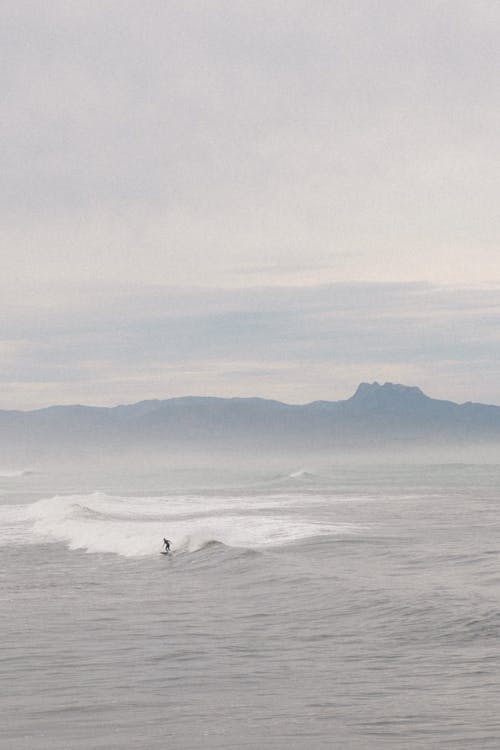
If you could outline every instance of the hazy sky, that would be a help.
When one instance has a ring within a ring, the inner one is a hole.
[[[0,11],[1,149],[0,408],[29,408],[57,402],[111,403],[188,394],[268,396],[294,402],[347,397],[361,380],[387,380],[420,385],[432,396],[500,402],[500,3],[496,0],[324,0],[205,0],[69,0],[3,1]]]

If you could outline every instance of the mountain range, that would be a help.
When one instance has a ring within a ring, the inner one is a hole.
[[[500,444],[500,407],[469,402],[462,404],[430,398],[420,388],[390,383],[375,383],[360,383],[352,397],[339,401],[317,401],[304,405],[290,405],[278,401],[255,398],[182,397],[163,400],[150,400],[116,407],[56,406],[30,411],[0,411],[0,450],[3,456],[30,461],[59,455],[105,453],[118,456],[137,450],[163,455],[189,451],[238,453],[255,452],[276,453],[290,451],[301,453],[395,450],[409,450],[432,446],[444,447],[469,445]]]

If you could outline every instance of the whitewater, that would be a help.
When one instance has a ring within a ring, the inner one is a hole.
[[[43,470],[6,467],[0,473],[0,710],[0,746],[14,750],[93,750],[173,747],[182,750],[233,748],[353,748],[499,748],[498,704],[500,697],[500,466],[496,465],[414,465],[291,467],[278,473],[267,470],[174,472],[167,468],[144,472]],[[161,556],[163,536],[172,540],[173,555]]]

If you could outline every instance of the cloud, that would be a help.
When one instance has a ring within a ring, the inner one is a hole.
[[[2,70],[3,112],[0,122],[3,187],[0,203],[4,268],[1,284],[97,280],[171,284],[249,285],[247,266],[261,266],[260,286],[278,275],[264,269],[297,267],[307,258],[311,283],[347,281],[483,281],[498,277],[497,254],[499,169],[493,156],[499,145],[496,29],[500,18],[500,6],[490,2],[419,3],[337,2],[201,2],[76,2],[55,0],[47,7],[30,1],[4,3],[0,39],[6,57]]]
[[[33,0],[6,1],[0,10],[2,109],[0,116],[2,190],[0,194],[0,338],[5,353],[2,385],[4,406],[76,400],[104,403],[189,392],[269,395],[296,401],[347,395],[359,379],[415,381],[438,395],[498,400],[498,258],[500,169],[494,155],[500,146],[497,32],[500,6],[490,0],[415,3],[282,0],[163,2],[159,0],[55,0],[42,6]]]
[[[10,352],[2,373],[4,399],[13,399],[16,405],[33,405],[21,384],[32,383],[37,394],[42,383],[50,401],[93,401],[101,404],[193,393],[219,395],[257,395],[301,402],[347,396],[359,380],[388,380],[415,383],[442,397],[493,401],[498,400],[500,305],[499,289],[440,288],[424,284],[341,284],[300,287],[207,290],[191,289],[136,288],[135,292],[108,289],[105,298],[82,297],[75,303],[40,314],[38,309],[21,311],[10,325],[11,340],[3,339]],[[14,404],[4,400],[5,409]]]

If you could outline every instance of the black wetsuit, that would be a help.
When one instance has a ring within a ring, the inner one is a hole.
[[[170,552],[170,541],[164,538],[163,541],[163,542],[165,546],[165,552]]]

